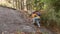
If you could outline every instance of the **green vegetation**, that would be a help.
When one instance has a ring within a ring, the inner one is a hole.
[[[44,24],[42,24],[46,26],[47,28],[47,26],[50,27],[58,27],[59,29],[60,23],[60,0],[35,0],[31,2],[34,9],[37,10],[44,10],[44,12],[41,17],[41,20],[44,21]]]
[[[45,5],[44,11],[45,9],[45,13],[43,17],[43,18],[47,19],[47,20],[48,21],[44,20],[49,23],[49,24],[48,28],[49,26],[54,27],[54,26],[59,28],[60,24],[60,0],[42,0],[46,6]],[[46,18],[45,17],[46,15]]]

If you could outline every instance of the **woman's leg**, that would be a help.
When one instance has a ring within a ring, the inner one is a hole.
[[[40,22],[39,24],[40,20],[38,17],[36,20],[36,22],[38,26],[39,28],[40,26]]]
[[[33,20],[33,25],[35,22],[38,26],[39,28],[40,26],[40,22],[39,24],[40,20],[41,19],[34,17]]]
[[[36,18],[31,19],[33,20],[33,25],[35,22],[35,20]]]

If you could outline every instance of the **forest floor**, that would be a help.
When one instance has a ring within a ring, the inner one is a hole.
[[[20,33],[25,34],[25,33],[27,34],[29,34],[29,33],[26,33],[26,32],[36,32],[37,31],[37,28],[35,26],[29,23],[29,20],[28,20],[25,18],[26,15],[23,13],[16,10],[10,9],[10,8],[0,7],[0,34],[20,34]],[[42,26],[39,29],[42,34],[57,34],[56,32],[54,32],[44,27],[44,26]],[[37,34],[37,33],[34,33]],[[25,32],[25,33],[24,32]],[[30,34],[31,34],[31,33]]]

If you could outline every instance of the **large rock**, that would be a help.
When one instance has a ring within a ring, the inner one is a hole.
[[[31,32],[35,31],[35,28],[29,25],[25,25],[27,24],[26,20],[24,20],[24,15],[21,15],[23,14],[19,12],[19,11],[8,8],[0,7],[0,31],[5,31],[12,32],[18,30],[26,31],[27,32]]]

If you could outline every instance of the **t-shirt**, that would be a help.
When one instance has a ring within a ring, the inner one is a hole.
[[[41,17],[36,14],[32,14],[32,18],[36,17],[39,18]]]
[[[37,15],[36,14],[32,14],[32,18],[36,17]]]

